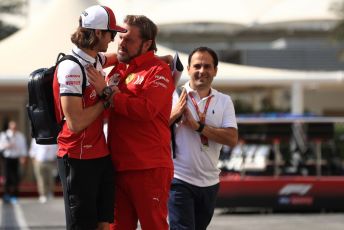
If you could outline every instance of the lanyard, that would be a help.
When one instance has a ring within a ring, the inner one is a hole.
[[[206,114],[211,100],[213,96],[213,95],[208,97],[206,103],[203,113],[200,112],[199,108],[195,99],[191,92],[190,91],[189,95],[198,115],[200,122],[204,124],[205,122]],[[200,136],[202,144],[208,146],[208,138],[202,134],[200,134]]]

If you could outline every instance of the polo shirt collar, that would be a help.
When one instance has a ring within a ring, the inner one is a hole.
[[[195,90],[190,87],[190,83],[189,81],[185,83],[183,87],[185,88],[187,93],[191,93],[190,92],[194,95],[197,95],[198,99],[199,97],[199,96],[196,90]],[[205,99],[209,97],[209,96],[213,96],[215,97],[218,91],[212,88],[210,90],[210,94],[206,97],[202,99]]]
[[[130,65],[134,65],[139,66],[143,64],[145,62],[155,57],[154,51],[149,51],[139,56],[134,58],[134,59],[130,61]]]
[[[15,133],[15,132],[12,131],[14,130],[9,129],[7,130],[6,131],[6,135],[9,137],[13,137]]]
[[[72,50],[73,54],[74,54],[79,58],[87,63],[92,64],[94,64],[96,61],[96,59],[89,55],[79,48],[75,46],[74,46]]]

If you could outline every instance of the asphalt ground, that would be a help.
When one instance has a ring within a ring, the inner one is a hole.
[[[270,213],[255,211],[235,212],[237,213],[229,212],[224,209],[216,209],[213,219],[208,229],[211,230],[295,230],[344,230],[344,213]],[[60,230],[65,229],[64,209],[62,197],[58,197],[51,200],[44,204],[39,203],[36,198],[19,198],[17,204],[5,204],[0,201],[0,230],[15,230],[19,229],[28,230]]]

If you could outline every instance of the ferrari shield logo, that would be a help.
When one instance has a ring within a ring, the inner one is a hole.
[[[135,74],[131,73],[133,74],[128,75],[125,81],[126,84],[128,84],[135,78]]]

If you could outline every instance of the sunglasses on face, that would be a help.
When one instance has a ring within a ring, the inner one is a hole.
[[[111,35],[111,38],[113,41],[117,33],[117,31],[109,31]]]

